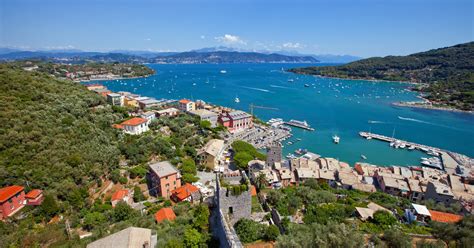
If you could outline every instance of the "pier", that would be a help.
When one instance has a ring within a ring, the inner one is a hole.
[[[398,141],[398,142],[406,144],[407,147],[412,146],[416,149],[426,152],[432,151],[438,153],[437,157],[441,158],[442,170],[449,170],[450,172],[454,171],[458,164],[456,159],[450,153],[450,152],[439,148],[433,147],[412,142],[410,142],[390,137],[382,135],[369,132],[359,132],[360,136],[367,139],[374,139],[387,142],[394,142]]]

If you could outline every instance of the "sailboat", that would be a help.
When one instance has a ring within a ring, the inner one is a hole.
[[[236,102],[234,103],[240,103],[240,100],[238,96],[236,96],[234,101]]]
[[[333,138],[333,142],[336,144],[339,144],[340,140],[340,137],[336,135],[335,135],[331,138]]]
[[[213,88],[216,88],[216,85],[214,81]]]

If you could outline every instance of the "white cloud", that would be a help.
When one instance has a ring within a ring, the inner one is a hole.
[[[216,40],[219,42],[227,44],[239,44],[246,45],[246,42],[242,40],[239,36],[229,34],[225,34],[224,36],[215,37],[215,41]]]
[[[304,45],[298,42],[292,43],[294,42],[287,42],[283,44],[282,45],[283,48],[295,49],[299,49],[304,47]]]
[[[146,38],[143,40],[147,41],[151,41],[151,38]]]
[[[203,40],[207,37],[205,35],[201,35],[200,38],[200,39],[204,39]]]
[[[67,45],[65,46],[49,46],[45,47],[45,49],[50,50],[63,50],[74,49],[76,48],[72,45]]]

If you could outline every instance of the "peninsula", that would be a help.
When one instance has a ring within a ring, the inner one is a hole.
[[[474,108],[474,42],[470,42],[449,47],[436,49],[424,52],[412,54],[407,56],[398,56],[376,57],[365,59],[339,66],[328,66],[296,68],[288,70],[295,73],[328,77],[371,80],[382,81],[403,81],[416,83],[412,90],[419,92],[424,100],[422,102],[410,103],[397,103],[398,105],[405,106],[421,107],[433,109],[472,111]]]

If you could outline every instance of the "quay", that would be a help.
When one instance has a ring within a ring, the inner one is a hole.
[[[296,127],[310,131],[314,131],[315,129],[310,127],[310,126],[306,124],[307,125],[296,123],[291,121],[289,122],[284,122],[285,125],[290,126]],[[306,123],[305,121],[304,123]]]

